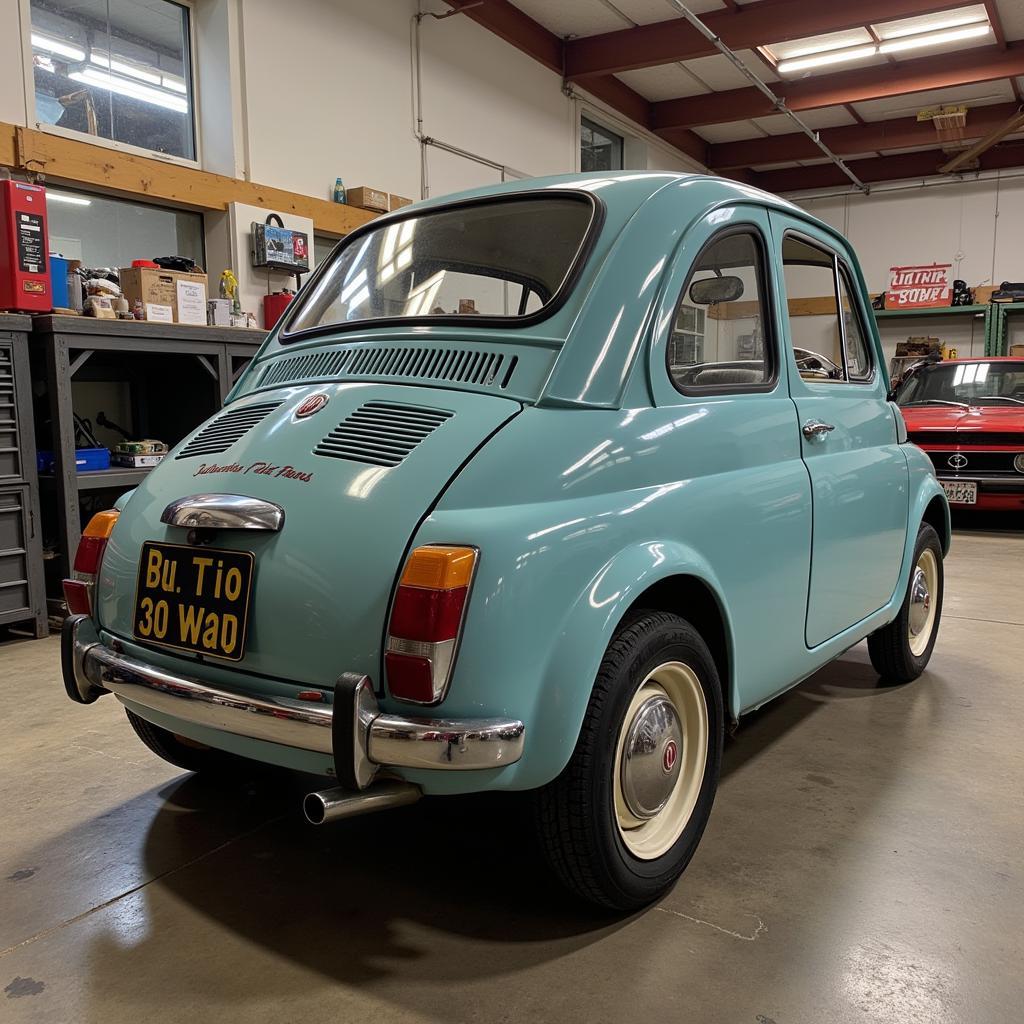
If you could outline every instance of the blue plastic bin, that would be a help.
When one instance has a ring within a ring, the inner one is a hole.
[[[54,308],[69,308],[68,276],[70,260],[63,257],[50,254],[50,274],[51,290]]]
[[[110,469],[110,451],[106,448],[83,448],[75,451],[75,464],[77,472],[85,472]],[[54,453],[49,450],[38,450],[37,455],[37,468],[40,473],[52,473],[54,468]]]

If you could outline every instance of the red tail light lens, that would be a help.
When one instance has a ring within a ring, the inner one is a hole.
[[[72,579],[63,580],[63,591],[70,614],[92,614],[92,595],[106,545],[119,515],[118,510],[109,510],[94,515],[83,532],[74,558]]]
[[[443,699],[452,670],[456,646],[465,613],[470,583],[476,566],[477,552],[473,548],[432,545],[415,549],[408,559],[396,592],[389,623],[385,664],[389,693],[398,699],[424,704],[434,704]]]

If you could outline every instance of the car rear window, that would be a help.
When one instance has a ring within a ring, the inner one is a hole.
[[[342,246],[297,302],[285,327],[284,340],[315,331],[384,320],[406,322],[468,321],[472,318],[519,322],[543,316],[562,300],[579,265],[595,219],[595,201],[586,193],[556,193],[460,203],[389,221],[360,232]]]

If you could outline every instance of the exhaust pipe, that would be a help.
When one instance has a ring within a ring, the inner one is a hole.
[[[397,780],[383,780],[362,791],[355,791],[338,787],[309,793],[303,800],[303,811],[307,820],[315,826],[371,812],[414,803],[422,796],[419,786]]]

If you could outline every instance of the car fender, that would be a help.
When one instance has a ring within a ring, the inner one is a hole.
[[[530,767],[540,783],[556,777],[568,763],[580,732],[600,664],[619,624],[644,592],[661,581],[678,575],[698,578],[714,594],[726,624],[726,637],[731,637],[727,610],[716,575],[700,553],[677,541],[655,540],[629,546],[604,563],[589,581],[565,616],[542,680],[532,718],[536,760]],[[735,697],[732,680],[722,680],[727,704]],[[559,699],[553,708],[547,703],[546,695],[558,691]]]

